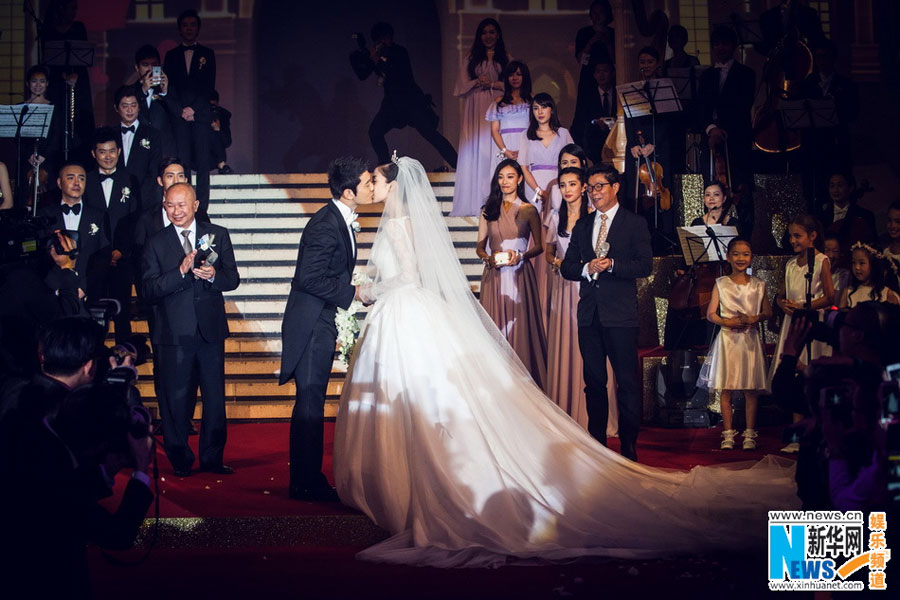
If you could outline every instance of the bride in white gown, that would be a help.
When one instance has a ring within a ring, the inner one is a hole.
[[[766,537],[766,511],[799,507],[791,464],[769,458],[754,464],[695,468],[687,472],[651,468],[628,460],[602,446],[542,393],[470,291],[424,168],[414,159],[404,158],[376,170],[376,195],[387,196],[383,218],[373,246],[369,269],[375,280],[363,292],[374,301],[344,385],[335,431],[334,472],[341,501],[363,512],[394,536],[360,553],[362,559],[439,566],[495,566],[519,559],[561,560],[579,556],[646,557],[763,547]]]

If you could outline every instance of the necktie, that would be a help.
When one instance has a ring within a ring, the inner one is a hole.
[[[181,233],[184,239],[183,242],[183,248],[186,256],[194,250],[190,241],[190,230],[185,229]]]
[[[607,92],[601,93],[601,111],[603,116],[605,117],[609,116],[609,106]]]
[[[113,178],[113,174],[106,174],[100,173],[99,176],[99,181],[101,184],[107,180]]]
[[[134,134],[135,130],[135,126],[133,125],[128,127],[122,126],[121,129],[121,133],[124,134],[129,132]]]
[[[62,204],[61,206],[63,213],[67,215],[72,213],[76,216],[80,214],[81,210],[81,203],[78,203],[71,206],[67,204]]]
[[[604,213],[600,214],[601,221],[601,225],[598,237],[595,246],[595,255],[599,257],[602,251],[602,244],[606,241],[607,233],[607,223],[608,215]]]

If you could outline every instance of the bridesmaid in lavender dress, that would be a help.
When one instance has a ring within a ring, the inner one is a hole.
[[[559,277],[559,267],[568,248],[571,231],[579,219],[588,215],[590,205],[585,195],[584,171],[579,168],[568,167],[561,170],[558,179],[564,206],[557,211],[551,211],[547,220],[548,230],[545,240],[545,257],[551,268],[550,294],[551,302],[548,324],[548,377],[545,389],[546,394],[586,430],[588,423],[583,375],[583,360],[578,346],[577,307],[579,299],[579,283]],[[607,437],[617,436],[617,405],[611,400],[607,428]],[[615,398],[616,385],[611,367],[607,360],[608,379],[607,390],[611,398]]]
[[[519,61],[511,61],[504,70],[502,77],[504,84],[504,94],[498,97],[489,107],[485,119],[490,122],[491,132],[496,152],[492,154],[491,171],[493,172],[501,160],[506,158],[518,160],[518,152],[522,138],[521,134],[528,129],[532,98],[531,93],[531,78],[527,65]]]
[[[549,200],[550,196],[549,190],[551,182],[555,181],[558,167],[557,162],[561,148],[573,142],[568,130],[561,127],[555,103],[549,94],[541,93],[534,96],[529,119],[529,127],[522,135],[518,161],[522,166],[526,183],[535,195],[534,204],[544,219],[551,202],[544,202],[545,198]],[[535,267],[538,284],[540,302],[543,316],[548,314],[549,301],[547,283],[549,276],[546,261],[538,261]]]
[[[460,126],[459,148],[453,205],[450,216],[474,216],[478,214],[489,193],[489,180],[491,173],[491,155],[494,150],[490,124],[485,118],[486,112],[496,96],[496,92],[505,89],[499,75],[509,62],[506,52],[499,23],[494,19],[486,18],[478,26],[467,63],[460,69],[455,88],[454,95],[465,100]]]
[[[524,198],[524,183],[522,170],[516,161],[507,158],[498,165],[490,185],[490,194],[484,206],[480,220],[476,253],[485,263],[481,285],[480,302],[507,340],[538,386],[543,388],[546,381],[546,366],[547,346],[544,326],[538,298],[538,288],[531,259],[542,254],[541,227],[539,212]]]

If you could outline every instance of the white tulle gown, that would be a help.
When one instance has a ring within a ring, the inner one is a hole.
[[[388,201],[370,261],[379,274],[369,293],[378,300],[369,315],[344,386],[335,431],[334,474],[342,502],[358,509],[394,536],[360,553],[361,558],[388,562],[440,566],[495,566],[519,559],[561,560],[581,556],[647,557],[761,546],[766,540],[766,511],[798,507],[791,465],[770,458],[754,464],[676,471],[653,468],[632,462],[602,446],[543,394],[474,300],[452,251],[452,243],[419,163],[400,158],[399,197]]]

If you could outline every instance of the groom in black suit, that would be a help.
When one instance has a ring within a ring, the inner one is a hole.
[[[356,158],[338,158],[329,166],[328,179],[333,199],[317,212],[305,227],[300,241],[295,272],[282,324],[282,355],[280,381],[282,385],[294,377],[296,385],[296,400],[292,415],[290,437],[290,495],[293,499],[312,501],[338,501],[337,495],[321,471],[323,454],[324,404],[333,361],[337,333],[334,321],[337,308],[348,308],[356,295],[356,288],[351,284],[356,257],[356,243],[353,226],[357,206],[371,204],[374,200],[373,177],[364,161]]]
[[[164,205],[171,224],[149,238],[143,252],[143,288],[145,301],[156,305],[156,320],[152,340],[159,352],[157,380],[163,392],[159,399],[166,453],[178,477],[191,475],[194,457],[187,441],[193,386],[200,384],[203,406],[199,446],[201,470],[230,475],[234,470],[223,463],[226,429],[224,372],[225,354],[225,339],[229,334],[222,293],[236,289],[240,281],[233,250],[227,229],[195,218],[199,203],[192,187],[186,183],[175,183],[166,192]]]
[[[652,268],[651,238],[645,219],[619,206],[617,195],[620,187],[620,174],[611,165],[602,164],[588,169],[588,191],[595,209],[593,214],[578,221],[571,233],[570,245],[560,268],[562,275],[567,279],[581,282],[577,313],[579,346],[584,362],[585,391],[589,420],[588,431],[605,446],[608,414],[607,377],[607,356],[616,375],[621,454],[637,462],[636,444],[641,418],[641,396],[639,383],[637,299],[636,279],[650,275]]]

